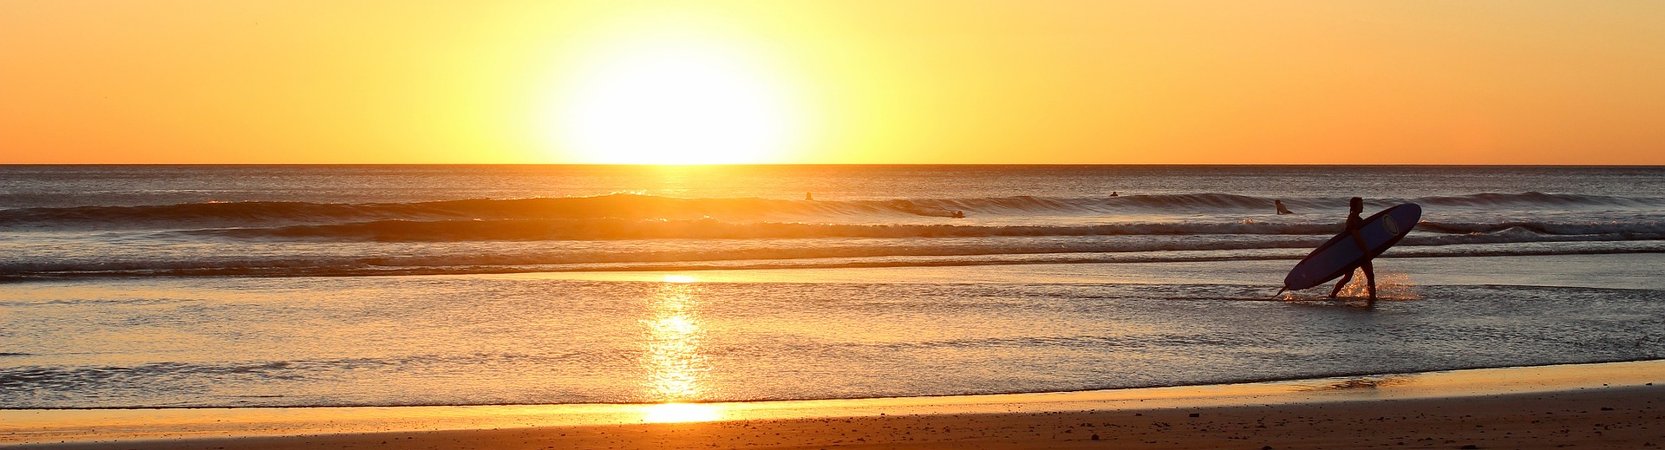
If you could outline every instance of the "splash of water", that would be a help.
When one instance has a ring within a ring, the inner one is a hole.
[[[1390,300],[1401,301],[1418,300],[1422,298],[1408,274],[1401,272],[1388,272],[1379,270],[1375,270],[1377,294],[1379,300]],[[1337,294],[1337,298],[1368,298],[1369,293],[1366,279],[1362,271],[1355,271],[1353,279]]]

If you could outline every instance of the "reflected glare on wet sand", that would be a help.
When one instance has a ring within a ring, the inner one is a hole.
[[[491,406],[154,409],[66,410],[0,410],[0,443],[43,442],[205,436],[413,431],[650,423],[664,423],[909,415],[1026,413],[1248,405],[1258,406],[1365,400],[1455,397],[1615,388],[1656,383],[1665,371],[1665,360],[1451,371],[1364,377],[1339,377],[1254,383],[1049,393],[761,402]],[[1368,383],[1361,378],[1390,378],[1390,383]]]

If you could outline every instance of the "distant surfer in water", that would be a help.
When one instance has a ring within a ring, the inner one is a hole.
[[[1277,215],[1284,215],[1293,214],[1293,212],[1287,209],[1283,203],[1279,200],[1274,200]]]
[[[1360,214],[1363,210],[1363,200],[1359,197],[1353,197],[1350,201],[1350,212],[1345,225],[1345,232],[1351,235],[1353,241],[1359,248],[1362,254],[1367,255],[1356,268],[1363,270],[1367,280],[1369,299],[1369,304],[1373,305],[1377,298],[1376,286],[1368,246],[1359,231],[1363,224]],[[1345,273],[1329,295],[1332,299],[1353,279],[1354,269],[1350,268]]]

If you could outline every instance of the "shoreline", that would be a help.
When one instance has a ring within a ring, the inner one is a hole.
[[[1000,423],[1017,423],[1057,415],[1091,417],[1204,409],[1232,414],[1298,412],[1329,408],[1364,413],[1393,405],[1428,403],[1447,409],[1494,403],[1498,412],[1508,416],[1511,402],[1552,407],[1596,401],[1630,403],[1646,401],[1649,407],[1665,407],[1665,359],[1627,362],[1558,365],[1336,377],[1246,383],[1065,392],[922,397],[710,403],[366,407],[0,410],[0,445],[53,444],[91,448],[149,446],[156,448],[198,443],[249,448],[311,448],[302,445],[334,446],[392,434],[413,441],[459,433],[602,434],[632,430],[658,437],[655,430],[728,429],[737,426],[804,427],[834,419],[863,421],[877,428],[896,421],[957,423],[990,420]],[[875,444],[887,434],[879,433],[860,444]],[[673,441],[652,441],[662,445],[681,445]],[[1652,414],[1638,419],[1656,420]]]
[[[1481,371],[1515,371],[1528,369],[1650,363],[1665,364],[1665,358],[1534,364],[1498,367],[1457,368],[1409,372],[1342,374],[1286,378],[1229,381],[1195,384],[1094,388],[1075,390],[1045,391],[1025,391],[979,394],[914,395],[906,396],[829,398],[691,401],[669,403],[682,404],[732,406],[754,404],[796,404],[810,402],[844,402],[897,401],[911,404],[913,400],[928,403],[932,399],[956,399],[960,398],[993,399],[1011,396],[1060,395],[1133,392],[1261,385],[1300,384],[1317,383],[1328,380],[1397,379],[1402,377],[1440,375]],[[663,402],[623,403],[596,402],[592,403],[491,403],[469,404],[335,405],[243,406],[143,406],[14,408],[0,407],[0,417],[9,412],[91,411],[141,411],[206,410],[234,411],[245,410],[299,410],[397,408],[571,408],[584,411],[593,407],[606,408],[622,408],[663,405]],[[1357,299],[1345,298],[1340,300],[1325,300],[1337,303],[1348,302]]]

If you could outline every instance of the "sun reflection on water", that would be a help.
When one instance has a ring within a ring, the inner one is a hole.
[[[650,300],[648,318],[641,320],[645,327],[643,367],[645,372],[644,388],[648,396],[665,404],[649,407],[645,412],[645,420],[652,422],[679,422],[713,420],[716,415],[716,409],[678,402],[697,399],[702,390],[701,377],[708,369],[705,359],[700,350],[702,330],[698,314],[697,286],[691,276],[665,276],[665,282]]]
[[[689,275],[671,274],[663,276],[663,281],[670,283],[691,283],[697,281],[696,277]]]
[[[721,415],[721,409],[715,405],[682,403],[663,403],[646,406],[643,411],[643,421],[649,423],[666,423],[705,422],[717,420]]]

